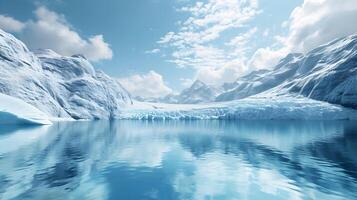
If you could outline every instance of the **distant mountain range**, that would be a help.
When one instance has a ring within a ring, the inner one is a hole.
[[[283,95],[296,96],[302,96],[331,103],[342,105],[348,107],[357,108],[357,34],[336,40],[321,46],[311,51],[305,55],[301,54],[289,54],[283,59],[271,70],[263,70],[253,71],[248,74],[238,78],[234,83],[227,83],[219,87],[209,86],[198,80],[189,88],[184,90],[178,95],[170,95],[157,101],[169,103],[179,103],[184,104],[228,101],[240,99],[256,95],[265,96],[279,96]]]
[[[190,104],[205,103],[214,101],[217,96],[218,95],[223,91],[222,88],[216,87],[209,85],[208,85],[203,82],[199,80],[197,80],[188,88],[183,90],[180,94],[176,95],[169,95],[163,98],[157,100],[157,101],[167,103],[186,104]]]
[[[51,117],[82,119],[92,119],[115,118],[122,114],[124,108],[134,103],[126,89],[121,86],[119,82],[100,71],[95,70],[89,61],[82,55],[62,56],[51,50],[39,50],[33,53],[20,41],[10,34],[0,30],[0,93],[19,99],[33,106]],[[238,78],[234,83],[227,83],[218,87],[206,84],[201,81],[197,80],[188,88],[176,95],[172,94],[159,99],[140,99],[144,101],[161,102],[175,104],[194,104],[229,101],[251,97],[272,97],[289,96],[290,99],[296,97],[305,97],[357,109],[357,35],[355,34],[329,43],[319,47],[306,54],[289,54],[272,69],[255,71]],[[4,97],[5,100],[10,98]]]

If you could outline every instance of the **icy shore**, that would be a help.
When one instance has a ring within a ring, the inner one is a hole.
[[[6,95],[0,93],[0,124],[36,124],[45,125],[52,124],[47,115],[41,111],[27,103],[19,99]]]

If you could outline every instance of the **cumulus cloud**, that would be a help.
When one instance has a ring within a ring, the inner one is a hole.
[[[276,37],[277,41],[276,45],[280,46],[280,48],[268,47],[258,49],[250,60],[250,66],[253,68],[268,68],[273,66],[289,52],[306,53],[315,48],[332,40],[356,33],[357,31],[357,26],[354,25],[357,20],[357,0],[351,0],[338,1],[334,0],[304,0],[303,4],[294,9],[290,16],[289,20],[283,22],[283,28],[288,28],[288,33],[286,36]]]
[[[134,96],[147,97],[145,98],[152,97],[161,97],[171,93],[172,89],[167,86],[164,81],[162,75],[159,74],[154,71],[150,71],[149,73],[142,75],[134,75],[129,77],[123,78],[118,79],[121,84]]]
[[[202,68],[198,69],[195,78],[196,79],[200,80],[208,84],[215,85],[221,85],[227,82],[231,82],[235,81],[238,77],[248,70],[246,65],[241,61],[241,60],[238,59],[234,60],[228,61],[221,67],[216,67],[214,68],[210,67]]]
[[[86,39],[81,37],[66,20],[64,16],[49,10],[44,6],[36,8],[35,13],[35,20],[30,20],[26,22],[21,22],[8,17],[2,20],[0,16],[0,27],[11,32],[19,32],[20,37],[31,49],[48,48],[53,50],[63,55],[70,56],[74,54],[84,54],[89,60],[96,61],[107,59],[111,59],[113,54],[109,44],[104,41],[103,35],[95,35]]]
[[[0,15],[0,28],[6,31],[11,32],[18,32],[22,31],[25,26],[25,24],[24,23],[13,18],[8,16],[2,15]]]
[[[248,64],[250,68],[255,69],[263,69],[270,68],[274,66],[284,57],[288,54],[288,50],[286,48],[272,49],[269,47],[265,47],[267,48],[260,48],[257,50],[255,52],[251,58]]]
[[[331,0],[305,0],[302,5],[294,9],[290,17],[289,26],[289,34],[286,40],[287,45],[293,50],[296,51],[306,52],[318,46],[334,39],[346,36],[357,32],[357,27],[355,24],[357,20],[357,0],[345,0],[341,1]]]

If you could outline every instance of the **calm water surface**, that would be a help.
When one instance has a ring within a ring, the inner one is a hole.
[[[61,123],[45,127],[0,127],[0,199],[113,199],[117,200],[146,199],[254,199],[265,200],[294,199],[357,199],[357,122],[332,121],[327,122],[285,121],[204,121],[184,122],[98,121],[96,122],[83,122]]]

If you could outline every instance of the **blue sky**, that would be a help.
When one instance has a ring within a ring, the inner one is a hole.
[[[237,0],[205,0],[201,1],[185,0],[112,0],[102,1],[88,0],[84,1],[74,0],[0,0],[0,28],[12,33],[24,41],[31,49],[40,48],[51,48],[62,54],[81,53],[91,60],[96,68],[102,69],[111,76],[120,78],[132,93],[145,93],[144,96],[157,96],[179,91],[187,86],[198,78],[209,84],[220,84],[233,81],[239,76],[252,70],[269,67],[274,64],[284,55],[292,51],[304,51],[316,46],[319,42],[306,43],[300,36],[312,27],[300,27],[302,16],[307,18],[313,16],[313,12],[305,12],[304,9],[315,6],[321,7],[322,3],[328,8],[332,7],[332,0],[315,1],[311,0]],[[335,33],[326,38],[322,37],[321,42],[339,36],[344,33]],[[145,91],[145,84],[152,84],[154,89],[150,91]],[[321,13],[319,17],[323,18],[330,13]],[[343,9],[354,4],[352,0],[345,0],[351,3]],[[292,12],[299,9],[304,12]],[[350,29],[348,33],[355,31]]]

